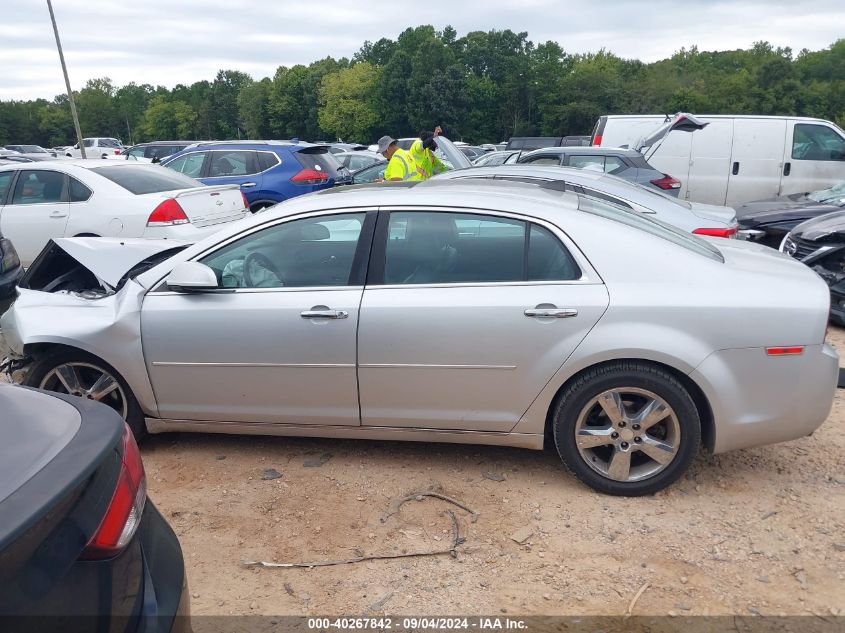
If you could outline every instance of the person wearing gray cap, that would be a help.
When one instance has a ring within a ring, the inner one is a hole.
[[[378,146],[377,151],[381,154],[389,161],[383,178],[387,181],[418,181],[423,179],[423,175],[409,152],[398,147],[396,141],[387,134],[378,140]]]

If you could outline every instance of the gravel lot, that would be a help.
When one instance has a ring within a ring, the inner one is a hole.
[[[845,613],[845,410],[839,396],[829,419],[811,438],[713,457],[701,454],[687,475],[669,490],[650,498],[628,499],[597,495],[576,481],[550,452],[471,446],[202,435],[164,435],[151,438],[142,446],[151,496],[175,528],[186,556],[193,614],[500,614],[623,614],[638,591],[647,585],[633,609],[633,614],[775,614],[828,616]],[[446,510],[453,509],[466,543],[458,547],[457,559],[446,555],[374,561],[310,569],[246,568],[243,560],[295,562],[449,549],[453,530]],[[464,502],[479,514],[473,523],[467,513],[438,499],[411,500],[383,523],[381,518],[392,502],[410,493],[432,489]],[[845,330],[832,328],[830,337],[845,359]],[[282,476],[262,480],[268,468]]]

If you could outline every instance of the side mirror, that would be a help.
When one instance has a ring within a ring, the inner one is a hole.
[[[189,293],[196,293],[212,291],[219,289],[219,285],[216,275],[212,269],[206,265],[198,262],[183,262],[177,264],[165,280],[168,289],[178,292]]]

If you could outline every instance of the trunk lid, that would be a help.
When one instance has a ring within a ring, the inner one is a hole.
[[[713,221],[728,226],[732,226],[737,225],[737,219],[735,210],[730,207],[700,203],[695,203],[690,203],[692,213],[699,218],[709,221]]]
[[[214,185],[182,190],[168,196],[175,198],[193,225],[199,228],[230,222],[246,217],[251,214],[245,206],[239,185]]]

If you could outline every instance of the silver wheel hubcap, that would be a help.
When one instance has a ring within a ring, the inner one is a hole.
[[[126,421],[128,409],[127,401],[123,390],[116,378],[103,369],[95,365],[82,362],[70,362],[57,366],[47,373],[39,386],[42,389],[98,401],[111,407]]]
[[[681,440],[680,426],[674,410],[659,396],[647,390],[623,387],[605,391],[594,398],[581,410],[575,428],[575,441],[580,456],[591,468],[606,478],[622,482],[636,482],[655,476],[669,466],[677,455]]]

